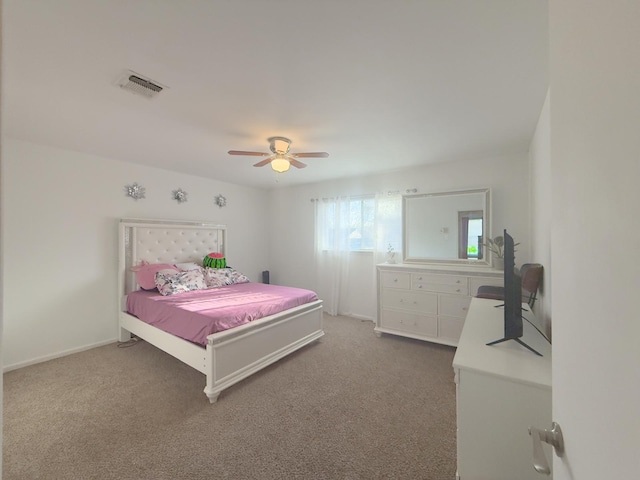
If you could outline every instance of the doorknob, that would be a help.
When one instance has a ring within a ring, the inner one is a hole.
[[[564,453],[564,442],[562,432],[560,426],[555,422],[553,422],[551,430],[541,430],[533,427],[529,427],[529,433],[532,437],[533,443],[533,464],[536,471],[546,475],[550,475],[551,470],[543,451],[542,446],[542,442],[548,443],[554,447],[556,454],[560,457],[562,457]]]

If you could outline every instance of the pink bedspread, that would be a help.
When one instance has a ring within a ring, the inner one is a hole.
[[[171,334],[198,344],[206,345],[208,335],[241,325],[318,299],[315,292],[303,289],[251,282],[204,290],[194,291],[167,296],[162,296],[158,292],[138,290],[127,295],[127,311],[143,321]]]

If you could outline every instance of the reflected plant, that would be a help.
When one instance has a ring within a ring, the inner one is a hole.
[[[488,238],[486,243],[483,243],[483,246],[493,253],[497,258],[504,258],[504,240],[503,236],[497,236],[492,239]],[[514,246],[520,245],[519,243],[515,243]]]

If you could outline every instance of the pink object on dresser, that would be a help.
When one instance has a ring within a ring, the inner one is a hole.
[[[208,335],[248,323],[318,299],[315,292],[299,288],[257,283],[242,283],[216,288],[187,292],[169,296],[162,296],[158,292],[140,290],[130,293],[127,297],[127,311],[141,320],[168,333],[201,345],[206,345]]]

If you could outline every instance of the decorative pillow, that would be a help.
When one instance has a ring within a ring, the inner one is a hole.
[[[174,273],[169,271],[161,271],[156,273],[155,278],[155,284],[161,295],[166,296],[195,290],[199,290],[207,288],[203,274],[201,270],[191,270],[187,271]]]
[[[203,267],[216,268],[226,268],[226,259],[223,254],[219,253],[213,252],[204,257],[203,262]]]
[[[243,274],[231,268],[225,268],[221,269],[213,268],[204,268],[204,278],[208,288],[212,288],[241,283],[247,283],[251,281]]]
[[[155,279],[155,275],[158,271],[165,270],[172,270],[176,273],[180,272],[175,265],[163,263],[155,264],[150,264],[143,260],[140,265],[132,267],[131,270],[136,273],[136,280],[141,289],[146,290],[152,290],[156,288]]]
[[[175,266],[181,271],[198,270],[202,268],[202,266],[197,264],[197,263],[192,262],[189,262],[185,263],[176,263]]]

